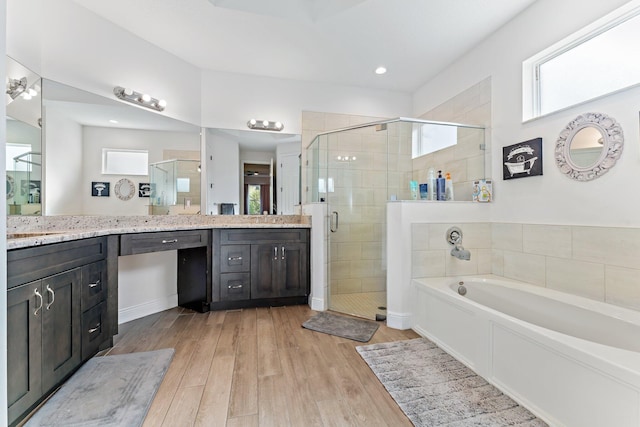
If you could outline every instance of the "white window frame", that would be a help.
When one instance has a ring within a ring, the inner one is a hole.
[[[147,176],[149,172],[148,150],[137,150],[113,148],[102,148],[102,175],[122,175]],[[113,164],[111,160],[111,154],[128,157],[131,157],[132,162],[139,162],[131,168]]]
[[[640,80],[636,83],[569,105],[541,114],[541,108],[539,70],[544,63],[563,54],[605,32],[635,17],[640,15],[640,0],[634,0],[610,13],[546,49],[523,62],[522,74],[523,90],[523,105],[522,116],[524,122],[571,108],[575,106],[601,98],[640,85]]]

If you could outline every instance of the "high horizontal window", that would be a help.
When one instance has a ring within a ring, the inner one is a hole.
[[[524,92],[523,119],[526,120],[544,115],[640,84],[640,11],[639,2],[635,1],[550,48],[531,58],[523,63],[523,88]]]
[[[102,169],[102,174],[127,175],[148,175],[148,150],[135,150],[117,149],[103,148]]]

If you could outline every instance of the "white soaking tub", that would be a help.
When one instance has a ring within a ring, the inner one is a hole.
[[[494,276],[463,276],[455,278],[436,278],[414,279],[414,330],[433,341],[551,425],[576,427],[601,426],[640,426],[640,313],[608,304]],[[463,282],[467,292],[464,297],[458,293],[459,282]]]

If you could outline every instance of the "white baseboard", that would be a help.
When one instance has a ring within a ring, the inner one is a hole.
[[[413,328],[412,313],[403,313],[389,312],[388,310],[387,314],[386,325],[391,328],[402,330],[407,330]]]
[[[162,311],[178,306],[178,297],[177,293],[165,297],[129,307],[123,308],[118,310],[118,324],[121,324]]]
[[[314,298],[312,297],[309,304],[312,310],[319,311],[324,311],[327,309],[326,304],[326,300],[322,298]]]

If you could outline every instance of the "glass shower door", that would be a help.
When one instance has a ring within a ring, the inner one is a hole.
[[[384,243],[385,235],[387,188],[387,130],[376,130],[375,125],[363,128],[350,130],[326,135],[326,152],[327,172],[324,189],[330,217],[329,237],[329,309],[344,313],[372,319],[386,315],[386,256]]]

